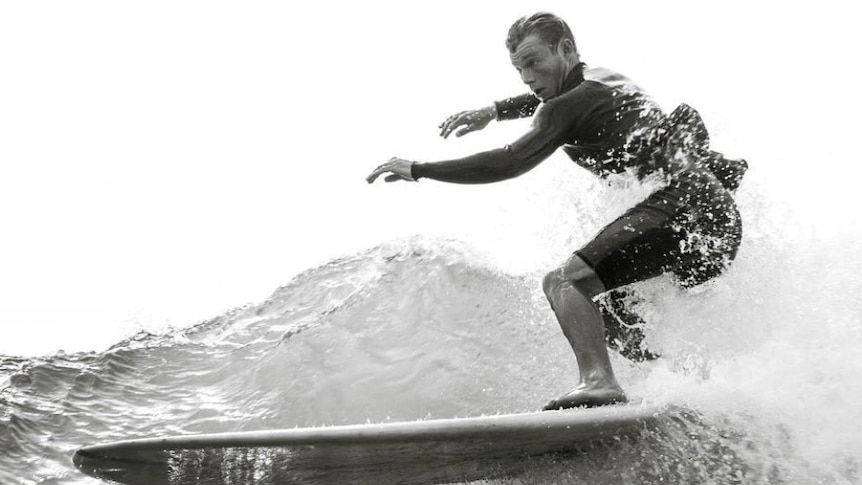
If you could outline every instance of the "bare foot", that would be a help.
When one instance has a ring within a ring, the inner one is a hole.
[[[595,407],[619,403],[626,403],[627,399],[622,389],[617,386],[597,387],[580,384],[565,395],[551,401],[544,406],[543,410],[554,410],[581,407]]]

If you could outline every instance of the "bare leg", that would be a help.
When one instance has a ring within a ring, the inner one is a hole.
[[[549,273],[545,278],[543,284],[544,290],[560,325],[575,354],[578,363],[580,383],[568,393],[549,402],[543,409],[547,410],[585,406],[590,407],[622,402],[626,402],[625,394],[615,378],[605,343],[603,320],[598,308],[591,298],[605,291],[604,285],[592,269],[578,255],[573,255],[564,266]]]

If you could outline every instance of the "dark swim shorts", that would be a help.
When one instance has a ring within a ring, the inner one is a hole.
[[[683,287],[692,287],[707,281],[721,274],[736,256],[742,237],[741,218],[730,193],[710,172],[688,172],[651,195],[604,228],[586,245],[575,253],[593,268],[608,290],[668,273],[673,273]]]

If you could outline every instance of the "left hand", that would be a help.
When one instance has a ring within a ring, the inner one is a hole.
[[[374,182],[379,176],[387,172],[391,173],[385,177],[385,182],[393,182],[401,180],[408,181],[415,181],[412,174],[412,166],[414,162],[406,160],[397,157],[393,157],[385,163],[376,168],[366,179],[369,184]]]
[[[486,127],[492,120],[496,119],[497,113],[496,105],[473,110],[462,111],[451,116],[439,125],[441,131],[440,135],[445,139],[452,133],[455,132],[456,137],[460,137],[470,132],[480,130]]]

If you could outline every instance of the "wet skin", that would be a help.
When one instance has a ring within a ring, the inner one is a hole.
[[[584,406],[590,407],[627,402],[625,394],[614,375],[604,337],[604,323],[599,308],[592,298],[605,292],[605,287],[593,269],[577,255],[573,255],[564,265],[546,275],[543,281],[543,288],[564,334],[575,354],[579,372],[579,382],[577,386],[564,395],[547,403],[543,409],[547,410],[571,408]]]
[[[595,407],[628,402],[621,388],[615,387],[604,389],[589,388],[586,384],[579,384],[568,393],[556,399],[552,400],[544,406],[543,410],[555,410],[582,407]]]
[[[555,46],[547,44],[536,33],[526,37],[515,49],[510,55],[510,60],[524,82],[539,99],[546,101],[561,94],[566,76],[579,60],[573,44],[570,40],[562,40]]]

